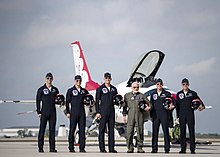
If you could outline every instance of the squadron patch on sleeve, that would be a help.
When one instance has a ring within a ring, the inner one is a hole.
[[[157,100],[157,94],[154,94],[153,97],[154,100]]]
[[[184,94],[182,93],[180,93],[179,96],[180,99],[183,99],[184,98]]]
[[[108,93],[108,92],[107,88],[102,88],[102,92],[104,93]]]
[[[43,92],[45,95],[49,94],[49,91],[46,87],[44,90],[43,88]]]
[[[77,96],[78,95],[78,91],[77,90],[73,90],[72,92],[74,96]]]

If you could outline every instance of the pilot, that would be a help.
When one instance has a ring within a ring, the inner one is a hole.
[[[192,100],[195,99],[199,99],[201,102],[201,106],[199,106],[198,110],[201,111],[205,108],[204,104],[203,103],[195,91],[189,89],[189,83],[188,79],[184,78],[182,81],[182,90],[177,93],[176,101],[177,103],[177,117],[179,118],[180,126],[180,133],[181,147],[180,154],[185,154],[186,152],[186,125],[188,125],[190,140],[190,146],[191,154],[195,154],[195,122],[194,109],[192,109]]]
[[[144,119],[144,112],[146,112],[150,111],[151,106],[148,99],[147,99],[145,95],[139,92],[139,85],[137,82],[133,82],[131,86],[132,90],[131,92],[125,94],[124,96],[124,100],[123,115],[124,122],[126,123],[126,119],[127,119],[127,146],[128,150],[127,153],[133,153],[134,151],[133,137],[134,135],[134,128],[136,128],[137,134],[137,152],[140,153],[145,153],[145,151],[141,148],[143,147],[144,135],[143,129]],[[138,104],[142,101],[146,101],[146,105],[145,103],[143,108],[144,110],[140,109]],[[127,118],[126,117],[126,115],[128,115]]]
[[[111,83],[112,78],[110,73],[106,72],[104,75],[104,84],[103,84],[99,87],[96,90],[96,113],[97,111],[96,117],[100,119],[99,130],[99,134],[98,138],[99,140],[99,144],[100,152],[105,153],[107,152],[105,148],[105,144],[104,135],[105,137],[106,124],[109,124],[107,125],[108,129],[108,142],[109,152],[112,153],[116,153],[118,152],[114,149],[115,145],[114,133],[115,117],[115,110],[113,102],[113,97],[118,94],[116,87],[114,87]]]
[[[170,104],[169,108],[166,109],[164,106],[164,102],[166,98],[172,98],[171,93],[163,89],[163,82],[160,78],[156,80],[156,87],[157,87],[153,92],[150,97],[150,102],[152,103],[152,107],[153,107],[151,111],[152,121],[152,126],[153,130],[152,137],[152,149],[151,153],[157,153],[158,151],[158,135],[160,124],[162,124],[162,129],[164,134],[164,138],[165,146],[164,144],[165,153],[169,153],[170,149],[170,145],[169,128],[169,119],[170,111],[174,109],[174,107],[175,107],[173,103]]]
[[[37,113],[40,119],[40,127],[38,137],[38,144],[39,152],[42,153],[44,152],[43,148],[44,144],[44,136],[47,123],[48,120],[49,122],[49,142],[50,152],[55,152],[56,154],[57,150],[55,148],[55,137],[56,117],[55,98],[59,92],[58,88],[57,88],[52,85],[53,77],[52,73],[47,73],[45,79],[45,84],[38,89],[36,97],[36,101]]]
[[[70,88],[67,90],[66,99],[66,108],[67,116],[70,120],[70,124],[69,137],[68,139],[69,143],[69,152],[73,153],[75,152],[74,147],[74,135],[76,128],[76,127],[78,123],[79,131],[79,151],[83,153],[85,153],[85,128],[86,120],[84,104],[84,99],[88,92],[87,90],[81,87],[81,85],[82,79],[80,75],[76,75],[75,77],[74,86]],[[71,102],[71,111],[69,105]]]

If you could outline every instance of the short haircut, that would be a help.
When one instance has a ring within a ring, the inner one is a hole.
[[[139,88],[139,83],[137,82],[133,82],[131,85],[132,88],[135,84],[137,84]]]

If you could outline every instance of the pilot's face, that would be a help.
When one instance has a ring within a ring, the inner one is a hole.
[[[161,90],[163,88],[163,84],[159,82],[155,84],[157,85],[156,86],[158,90]]]
[[[104,77],[104,80],[106,84],[110,84],[112,79],[111,77]]]
[[[53,78],[54,77],[47,77],[45,78],[46,82],[46,83],[51,84],[52,84]]]
[[[187,83],[182,83],[182,89],[184,90],[188,90],[189,86],[189,84]]]
[[[75,82],[76,87],[77,86],[81,86],[81,84],[82,80],[80,79],[76,79]]]
[[[132,88],[133,93],[137,93],[139,90],[139,84],[134,84],[133,83]]]

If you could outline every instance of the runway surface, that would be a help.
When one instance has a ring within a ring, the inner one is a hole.
[[[45,152],[43,153],[38,153],[37,142],[36,138],[25,138],[21,139],[17,138],[12,138],[8,139],[0,139],[0,157],[33,157],[37,156],[48,157],[53,157],[57,156],[62,157],[82,156],[87,157],[101,157],[106,156],[104,157],[117,156],[153,156],[194,156],[219,157],[220,155],[220,141],[218,140],[212,140],[212,144],[210,145],[197,145],[196,154],[190,154],[190,152],[188,148],[187,150],[187,154],[181,155],[183,154],[178,154],[180,147],[179,145],[173,145],[169,154],[165,154],[164,152],[162,139],[160,140],[159,145],[159,150],[157,154],[150,154],[151,148],[150,138],[146,140],[145,139],[145,144],[144,149],[146,153],[143,154],[137,153],[135,148],[135,153],[129,154],[126,153],[127,149],[125,144],[125,140],[121,139],[117,139],[116,141],[116,145],[115,149],[119,152],[117,154],[109,153],[100,153],[99,150],[98,145],[97,138],[90,138],[87,140],[87,144],[86,149],[87,153],[79,153],[78,150],[78,146],[75,147],[76,153],[69,153],[68,150],[68,144],[66,139],[64,138],[58,138],[56,143],[56,147],[58,151],[58,153],[50,153],[48,149],[49,149],[48,144],[48,140],[46,139],[44,148]],[[106,145],[106,150],[108,150],[108,148]]]

